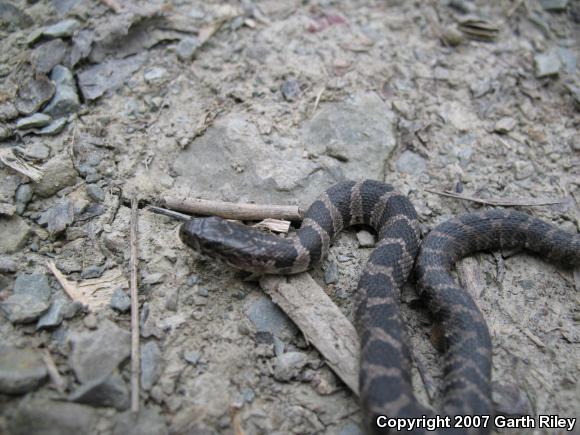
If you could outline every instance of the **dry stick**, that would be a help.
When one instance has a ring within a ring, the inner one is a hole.
[[[289,220],[302,220],[303,214],[298,206],[289,206],[267,205],[240,203],[234,203],[208,200],[189,198],[179,198],[170,196],[162,199],[162,205],[167,208],[196,215],[219,216],[226,219],[247,220],[259,220],[267,218]]]
[[[57,389],[60,393],[64,393],[65,389],[65,383],[59,372],[49,351],[45,350],[42,354],[43,361],[45,362],[49,376]]]
[[[547,205],[560,204],[564,202],[566,198],[552,199],[513,199],[509,198],[501,199],[503,198],[495,199],[485,199],[459,194],[449,191],[440,191],[429,189],[424,189],[425,191],[440,195],[487,205],[496,206],[542,206]]]
[[[67,295],[74,301],[79,301],[78,288],[73,284],[60,272],[52,261],[47,261],[46,264],[49,269],[53,274]]]
[[[135,413],[139,412],[139,386],[140,364],[139,338],[140,334],[139,327],[138,297],[137,292],[137,264],[138,260],[137,253],[137,228],[138,202],[134,197],[131,202],[130,240],[130,285],[131,307],[131,411]]]

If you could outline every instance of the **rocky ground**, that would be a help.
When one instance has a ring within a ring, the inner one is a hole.
[[[518,200],[529,204],[548,197],[557,204],[521,208],[574,233],[580,229],[580,77],[577,64],[580,53],[580,3],[574,0],[430,1],[209,1],[133,2],[73,0],[1,0],[0,11],[0,433],[21,434],[93,433],[98,434],[361,434],[358,401],[333,374],[292,323],[254,283],[242,282],[240,273],[192,254],[176,237],[178,222],[142,209],[139,214],[139,299],[141,310],[141,410],[136,417],[128,410],[130,369],[129,258],[129,197],[155,202],[169,193],[218,200],[307,205],[321,190],[344,178],[386,180],[410,196],[426,230],[455,214],[481,206],[426,191],[451,191],[480,198]],[[526,255],[506,252],[476,256],[483,284],[476,300],[488,321],[494,345],[494,398],[499,411],[580,417],[580,305],[572,273]],[[327,259],[313,274],[349,318],[356,281],[370,249],[361,247],[355,231],[342,234]],[[427,382],[424,389],[415,370],[418,394],[438,400],[440,357],[429,338],[432,322],[409,286],[402,298],[417,364]],[[71,301],[46,265],[49,261],[83,292],[83,301]]]

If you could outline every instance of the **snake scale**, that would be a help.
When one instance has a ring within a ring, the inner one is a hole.
[[[360,278],[356,295],[355,322],[361,340],[360,397],[364,421],[369,433],[387,433],[387,429],[378,428],[376,418],[380,415],[405,418],[441,415],[491,415],[491,341],[485,320],[469,294],[460,287],[450,272],[457,261],[473,252],[506,248],[524,248],[565,266],[580,266],[580,234],[570,234],[525,213],[502,210],[492,210],[462,215],[437,226],[428,234],[420,248],[420,227],[415,209],[407,197],[395,191],[392,186],[373,180],[345,181],[330,187],[308,208],[296,237],[285,239],[215,217],[193,219],[183,224],[179,232],[182,241],[199,252],[221,260],[237,268],[259,274],[292,274],[308,270],[325,257],[334,238],[345,227],[362,224],[369,226],[378,234],[378,241]],[[399,308],[400,290],[412,271],[416,256],[416,271],[420,293],[443,332],[446,344],[441,412],[436,414],[419,403],[414,396],[411,381],[411,359]],[[438,433],[487,433],[489,428],[460,429],[447,427]],[[408,433],[425,433],[426,429],[418,428]]]

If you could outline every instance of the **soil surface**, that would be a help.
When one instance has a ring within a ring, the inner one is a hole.
[[[0,0],[0,433],[17,434],[361,434],[358,400],[330,370],[322,357],[256,283],[243,281],[244,274],[193,253],[177,238],[178,221],[140,208],[138,225],[141,346],[140,412],[130,412],[129,199],[157,203],[168,194],[228,201],[307,205],[324,189],[341,180],[371,178],[391,183],[413,201],[425,232],[451,216],[491,206],[441,195],[444,191],[491,201],[505,201],[575,234],[580,228],[580,2],[572,0],[432,1],[316,0],[118,2],[114,0]],[[520,252],[478,254],[466,266],[476,270],[475,298],[489,325],[493,343],[494,402],[499,413],[580,417],[580,277],[572,272]],[[401,296],[415,361],[413,374],[418,396],[436,407],[440,398],[441,363],[436,328],[410,283]],[[362,248],[365,233],[345,230],[313,276],[350,320],[357,278],[372,248]],[[74,303],[46,264],[51,263],[82,293]]]

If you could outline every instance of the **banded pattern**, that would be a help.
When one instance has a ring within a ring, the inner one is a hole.
[[[376,425],[376,416],[407,417],[435,416],[434,412],[422,406],[413,396],[410,371],[411,361],[399,308],[400,288],[408,277],[419,249],[420,231],[415,210],[406,197],[394,191],[391,186],[372,180],[360,182],[343,182],[329,188],[307,210],[302,226],[294,239],[282,239],[242,225],[215,218],[193,219],[183,224],[180,230],[180,238],[194,249],[238,268],[260,274],[290,274],[306,271],[327,255],[329,247],[336,236],[343,228],[357,224],[366,224],[375,229],[379,236],[379,240],[369,259],[358,284],[355,319],[361,342],[360,398],[365,423],[370,434],[388,433]],[[486,323],[471,297],[455,281],[449,272],[457,260],[473,252],[502,248],[525,247],[565,266],[580,265],[580,235],[569,234],[527,214],[510,211],[494,210],[486,212],[467,214],[444,223],[434,229],[423,242],[416,269],[421,291],[437,321],[441,323],[447,343],[444,367],[443,415],[490,415],[492,411],[490,398],[491,344]],[[490,428],[480,429],[446,429],[436,433],[487,433]],[[425,434],[425,429],[418,428],[408,433]]]

